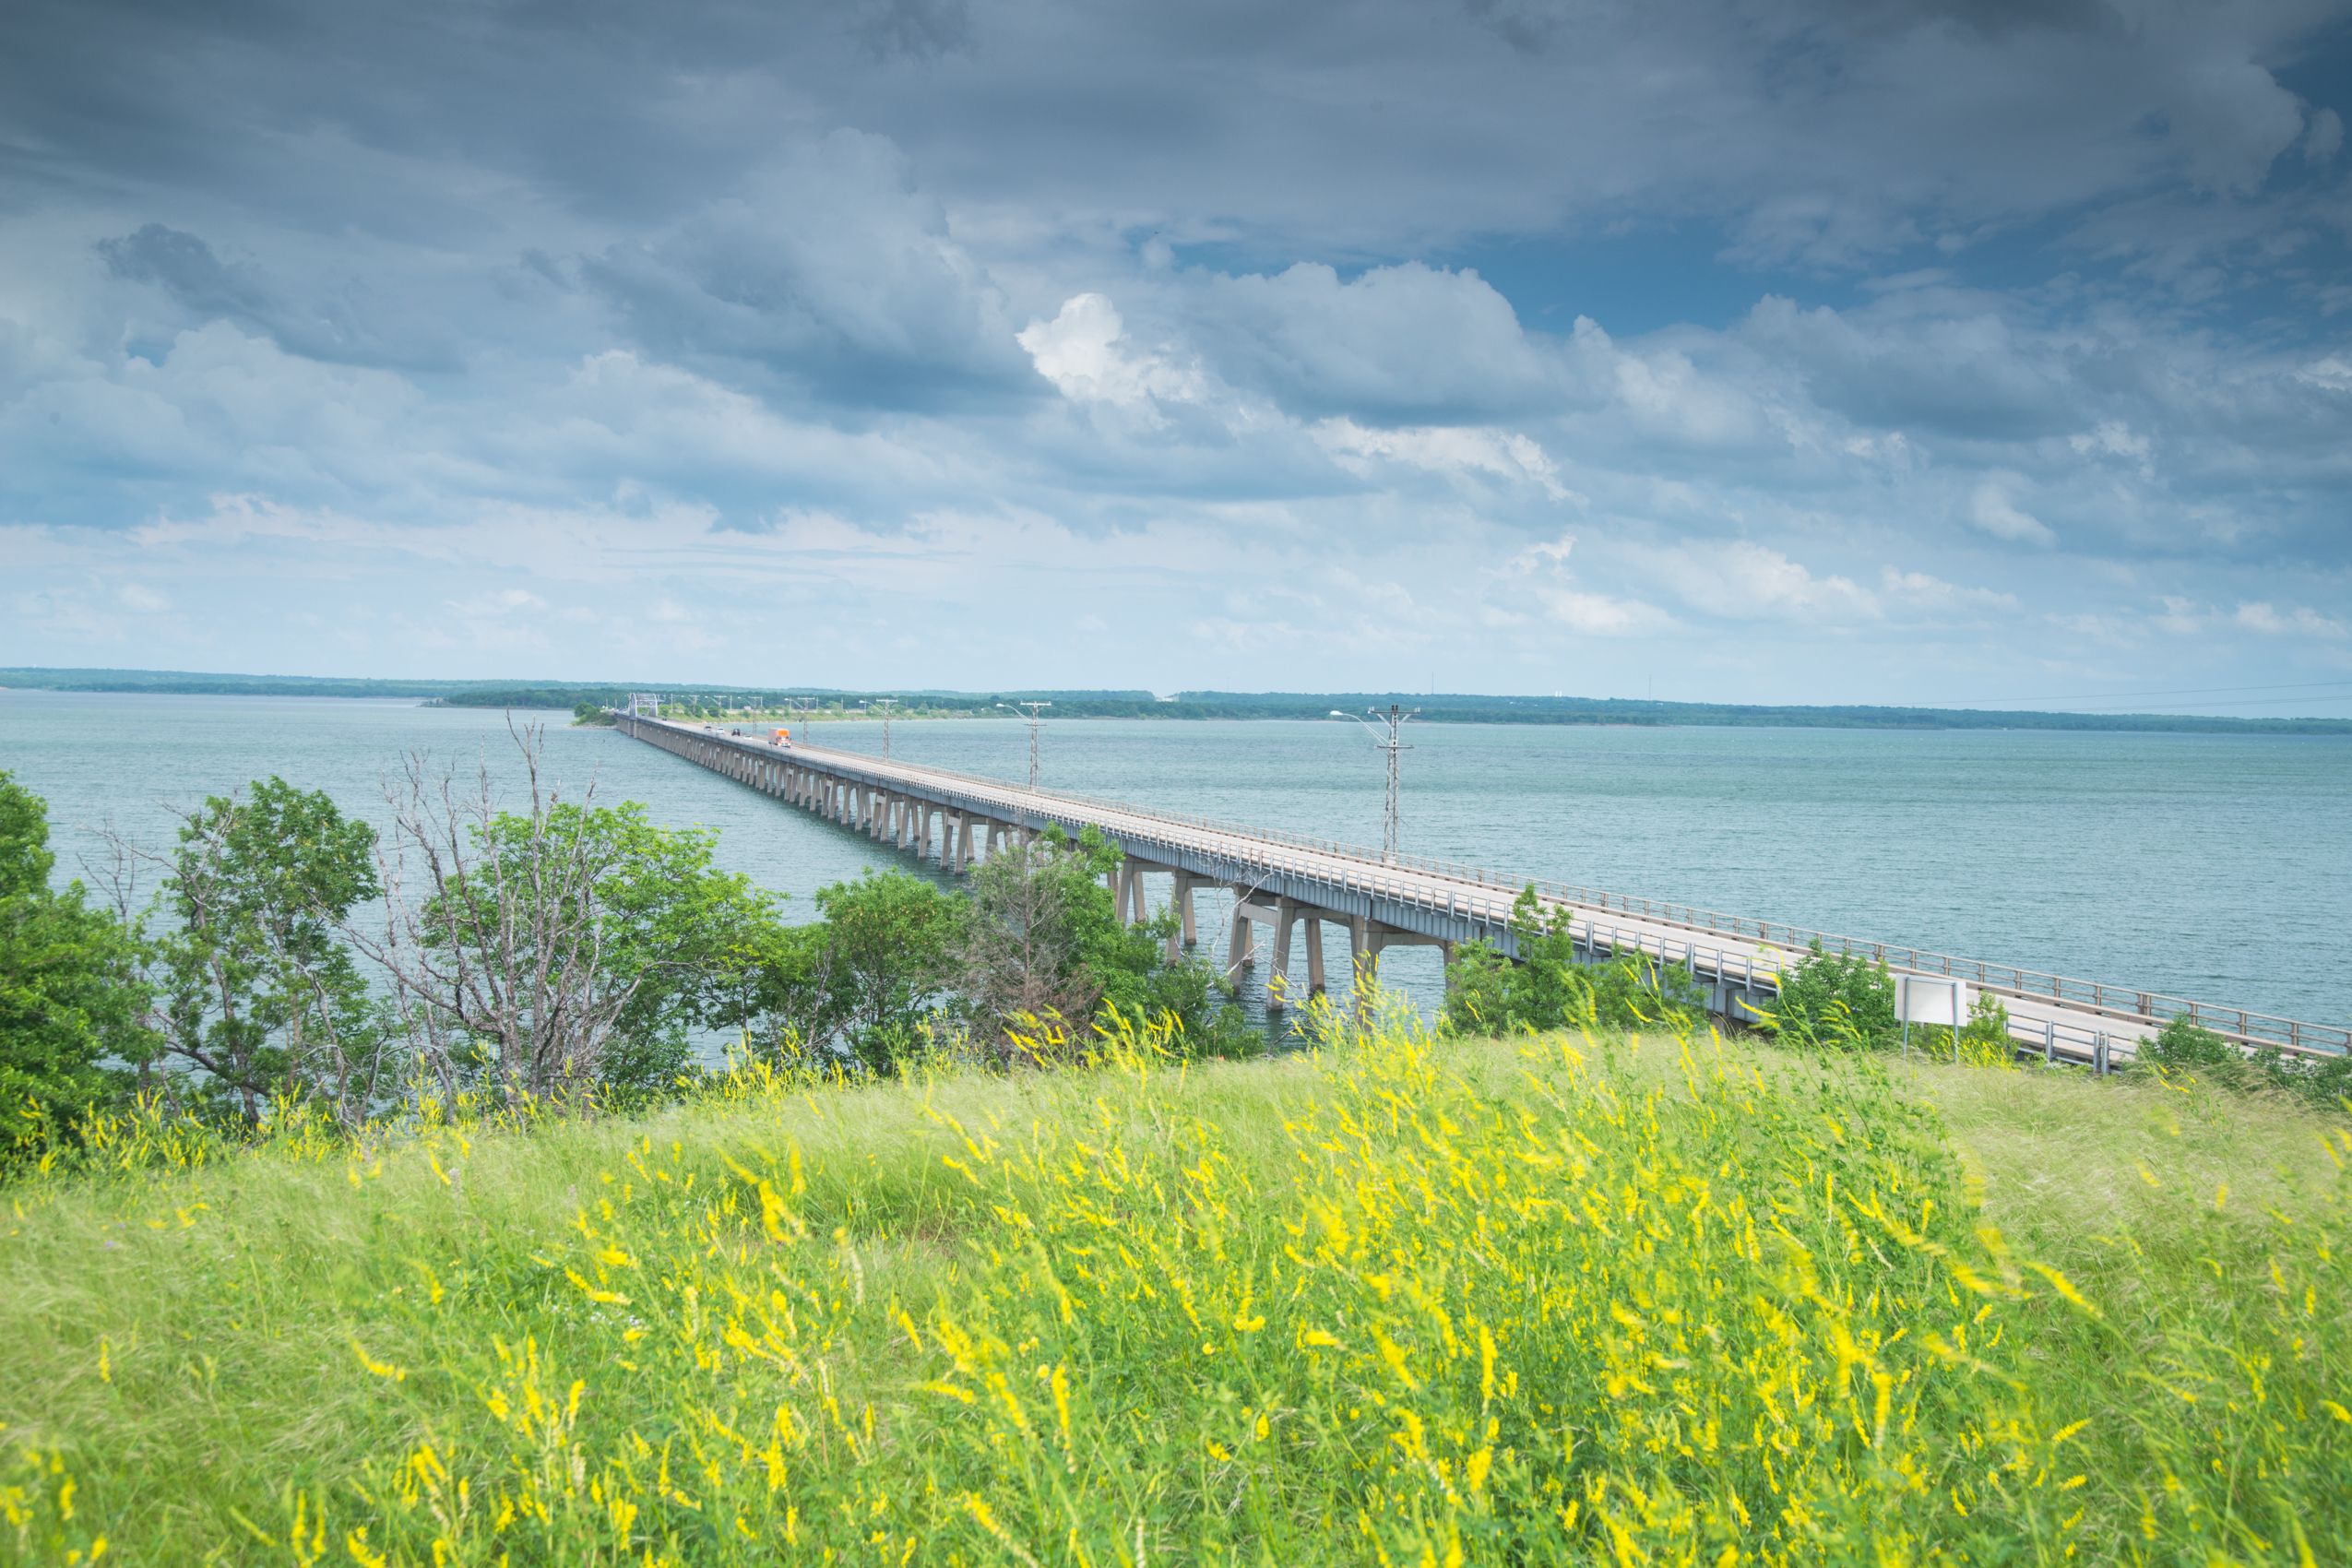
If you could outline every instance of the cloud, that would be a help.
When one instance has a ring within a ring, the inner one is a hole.
[[[1558,468],[1537,441],[1518,432],[1452,427],[1368,429],[1346,419],[1322,421],[1313,431],[1315,440],[1352,471],[1369,475],[1377,460],[1453,476],[1481,475],[1513,483],[1532,485],[1555,503],[1576,499],[1560,480]]]
[[[100,240],[95,247],[113,276],[129,281],[155,285],[199,323],[221,319],[257,329],[291,353],[332,362],[443,370],[454,368],[457,358],[444,328],[431,321],[402,312],[390,325],[377,319],[382,310],[352,286],[314,291],[299,298],[252,263],[225,261],[199,236],[150,221],[129,234]]]
[[[731,374],[754,367],[792,385],[855,404],[923,406],[969,396],[1017,397],[1032,383],[1007,319],[1005,302],[985,268],[953,237],[942,205],[913,184],[905,157],[884,137],[837,130],[791,151],[752,177],[742,193],[716,199],[644,241],[616,244],[581,260],[581,272],[645,348]]]
[[[1505,603],[1486,603],[1481,619],[1491,625],[1524,625],[1531,616],[1581,636],[1611,638],[1662,636],[1677,629],[1672,615],[1640,599],[1612,595],[1580,585],[1568,564],[1577,541],[1573,534],[1563,533],[1553,540],[1535,544],[1513,556],[1497,573]]]
[[[1884,601],[1941,616],[1954,613],[2003,615],[2022,611],[2021,600],[2013,593],[1955,584],[1929,574],[1888,566],[1881,572],[1881,592]]]
[[[1034,320],[1016,336],[1019,345],[1029,354],[1038,371],[1073,402],[1108,404],[1142,411],[1156,403],[1199,402],[1206,394],[1206,382],[1198,368],[1136,347],[1127,339],[1121,316],[1108,297],[1090,291],[1068,298],[1051,321]]]
[[[1633,551],[1634,558],[1688,605],[1705,613],[1731,620],[1794,621],[1829,625],[1876,619],[1882,612],[1872,593],[1840,574],[1817,575],[1776,550],[1743,539]]]
[[[2282,609],[2268,601],[2249,601],[2239,604],[2232,618],[2237,625],[2266,636],[2299,637],[2340,641],[2352,636],[2352,624],[2300,605]]]
[[[1212,276],[1197,280],[1190,300],[1206,354],[1223,379],[1261,392],[1303,416],[1341,416],[1365,422],[1403,424],[1474,423],[1562,405],[1573,389],[1566,364],[1527,339],[1509,302],[1476,273],[1413,263],[1372,268],[1345,282],[1329,265],[1301,263],[1275,275]]]
[[[2049,546],[2056,544],[2056,534],[2039,520],[2017,507],[2011,499],[2008,487],[1994,480],[1979,484],[1971,495],[1966,517],[1971,526],[1991,537],[2010,542]]]
[[[328,656],[498,673],[470,625],[529,629],[534,669],[693,654],[714,679],[794,647],[855,673],[1060,681],[1072,662],[1137,685],[1426,680],[1557,688],[1562,658],[1596,684],[1681,671],[1690,692],[1937,694],[1961,668],[2095,668],[2128,632],[2137,660],[2241,660],[2246,680],[2345,650],[2328,629],[2352,597],[2352,302],[2332,13],[2291,6],[2120,13],[2107,0],[1586,6],[1560,0],[1307,2],[1240,20],[1134,4],[856,0],[827,9],[683,4],[578,20],[543,7],[193,11],[21,0],[0,63],[0,142],[22,154],[0,239],[0,556],[13,605],[0,639],[18,660],[158,661],[207,636],[226,663],[286,669]],[[1191,634],[1259,617],[1276,640]],[[1384,634],[1361,610],[1411,599]],[[1815,627],[1855,656],[1802,651]],[[2024,615],[2033,638],[1983,634]]]

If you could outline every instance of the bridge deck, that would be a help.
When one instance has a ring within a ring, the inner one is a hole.
[[[1375,851],[1224,824],[801,743],[785,748],[699,725],[623,715],[618,725],[625,731],[777,794],[787,773],[797,771],[1022,830],[1098,828],[1140,866],[1180,873],[1255,901],[1289,900],[1299,911],[1424,942],[1488,940],[1509,951],[1511,909],[1526,880],[1407,856],[1386,862]],[[2170,1016],[2182,1014],[2243,1044],[2319,1055],[2352,1049],[2352,1031],[2168,997],[2146,990],[2094,983],[1596,891],[1533,882],[1546,910],[1565,910],[1574,934],[1592,954],[1639,953],[1682,968],[1713,989],[1717,1008],[1737,1018],[1769,1005],[1781,976],[1817,937],[1828,950],[1884,959],[1895,973],[1958,979],[2001,998],[2021,1050],[2085,1063],[2126,1057]]]

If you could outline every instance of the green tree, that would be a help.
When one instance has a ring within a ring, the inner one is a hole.
[[[1677,1022],[1697,1015],[1705,997],[1681,970],[1632,957],[1591,964],[1579,959],[1568,909],[1544,910],[1531,885],[1515,899],[1511,922],[1515,959],[1490,943],[1461,944],[1446,973],[1445,1027],[1459,1034],[1492,1034],[1569,1029],[1618,1029]]]
[[[827,1033],[870,1071],[887,1075],[926,1047],[926,1024],[956,978],[956,954],[964,914],[958,900],[925,879],[904,872],[887,871],[826,886],[815,896],[826,933],[819,957],[825,988]]]
[[[119,1089],[122,1075],[107,1064],[146,1053],[140,1021],[146,1002],[130,933],[111,913],[89,907],[80,882],[54,888],[45,803],[0,770],[0,1112],[18,1123],[0,1134],[0,1164],[8,1160],[10,1148],[31,1146]]]
[[[257,1123],[274,1096],[313,1096],[347,1122],[362,1119],[377,1107],[395,1057],[384,1017],[339,930],[355,907],[379,894],[373,857],[376,836],[367,825],[345,817],[323,791],[303,791],[275,776],[234,795],[211,797],[184,817],[145,937],[159,1003],[152,1019],[159,1049],[145,1071],[174,1074],[181,1092]]]
[[[1229,1001],[1214,972],[1194,959],[1169,960],[1165,949],[1176,918],[1171,912],[1140,924],[1123,924],[1108,883],[1123,862],[1122,851],[1089,826],[1074,843],[1056,826],[1033,842],[993,856],[975,871],[961,954],[966,1006],[976,1035],[1002,1060],[1029,1057],[1042,1042],[1057,1038],[1065,1050],[1084,1049],[1097,1022],[1112,1009],[1132,1019],[1175,1018],[1184,1046],[1197,1054],[1240,1055],[1263,1049],[1263,1039]]]
[[[829,885],[815,895],[821,920],[803,925],[773,925],[742,957],[725,1021],[742,1028],[754,1051],[773,1060],[816,1066],[858,1065],[874,1074],[892,1075],[930,1045],[960,972],[956,960],[964,913],[961,902],[923,879],[900,872],[869,873],[853,881]]]

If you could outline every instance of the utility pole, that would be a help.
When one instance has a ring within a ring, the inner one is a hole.
[[[994,706],[1010,710],[1027,710],[1029,742],[1028,788],[1033,791],[1038,788],[1039,770],[1039,742],[1041,724],[1040,710],[1053,705],[1045,701],[1024,701],[1014,703],[999,702]]]
[[[891,756],[891,730],[892,710],[899,699],[891,698],[871,699],[866,706],[880,712],[883,725],[883,744],[882,754],[885,760]]]
[[[1413,749],[1400,741],[1403,724],[1420,714],[1420,709],[1404,710],[1394,702],[1384,716],[1376,709],[1368,709],[1371,719],[1333,709],[1328,717],[1336,719],[1354,718],[1373,734],[1375,747],[1386,754],[1386,784],[1383,854],[1384,862],[1395,863],[1399,850],[1400,784],[1399,762],[1401,750]]]

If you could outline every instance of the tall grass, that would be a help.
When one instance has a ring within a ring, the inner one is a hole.
[[[844,1087],[748,1073],[651,1120],[429,1126],[361,1149],[296,1135],[244,1152],[116,1146],[112,1170],[42,1177],[3,1193],[0,1555],[58,1561],[352,1562],[1160,1562],[2352,1561],[2352,1325],[2346,1319],[2346,1131],[2298,1110],[2212,1115],[2192,1087],[2116,1089],[2062,1075],[1812,1059],[1705,1038],[1437,1043],[1394,1011],[1362,1030],[1325,1016],[1326,1045],[1308,1060],[1185,1067],[1128,1031],[1083,1070]]]

